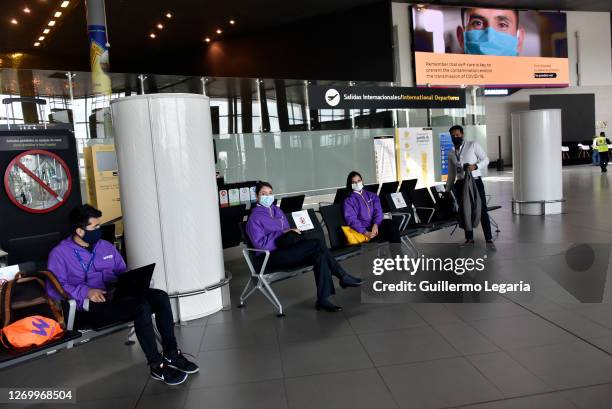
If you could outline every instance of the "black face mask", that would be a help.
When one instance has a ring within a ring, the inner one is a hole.
[[[463,142],[463,137],[452,137],[452,141],[455,147],[460,147]]]
[[[85,234],[82,238],[82,240],[89,244],[93,248],[97,242],[101,239],[102,233],[101,229],[99,227],[98,229],[92,230],[85,230]]]

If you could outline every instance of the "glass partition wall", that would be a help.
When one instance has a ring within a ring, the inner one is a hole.
[[[41,127],[52,126],[59,121],[72,123],[78,143],[81,167],[83,146],[113,138],[109,106],[113,99],[131,95],[158,93],[195,93],[207,95],[210,99],[212,125],[216,148],[216,167],[228,184],[248,180],[268,180],[280,195],[302,192],[312,195],[330,193],[343,184],[350,170],[359,170],[367,183],[376,181],[373,146],[373,137],[394,134],[394,127],[432,127],[438,148],[438,134],[453,124],[484,126],[484,106],[480,89],[466,88],[467,109],[408,109],[404,110],[364,109],[359,110],[331,109],[310,110],[306,90],[310,84],[344,86],[394,86],[387,82],[350,82],[204,77],[111,73],[112,95],[100,95],[93,92],[91,74],[87,72],[72,72],[2,69],[0,73],[0,92],[3,105],[0,109],[0,125],[34,124]],[[436,168],[440,164],[436,154]]]

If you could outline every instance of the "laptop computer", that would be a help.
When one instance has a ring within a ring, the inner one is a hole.
[[[138,297],[142,295],[145,290],[149,288],[156,263],[152,264],[146,265],[120,274],[117,282],[116,283],[113,295],[113,299],[117,299],[125,297]]]

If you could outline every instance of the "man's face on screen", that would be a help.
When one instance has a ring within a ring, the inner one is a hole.
[[[470,8],[465,11],[464,22],[466,31],[475,30],[483,30],[487,28],[491,28],[497,31],[516,36],[518,29],[518,19],[515,11],[511,10],[477,8],[476,8]]]
[[[462,14],[462,25],[457,28],[457,38],[465,54],[508,56],[517,56],[522,49],[524,35],[523,30],[519,27],[518,16],[517,12],[513,10],[497,9],[475,8],[465,8]]]

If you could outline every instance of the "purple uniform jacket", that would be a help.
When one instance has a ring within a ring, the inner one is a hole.
[[[374,224],[380,225],[384,217],[381,205],[380,198],[376,194],[363,189],[360,193],[354,191],[345,200],[343,206],[344,216],[346,224],[358,232],[363,233],[370,230],[371,226]]]
[[[89,289],[107,289],[107,283],[115,282],[120,274],[126,271],[126,264],[117,249],[111,243],[100,239],[91,252],[76,244],[70,237],[65,239],[52,250],[48,259],[48,270],[54,273],[66,292],[77,301],[77,308],[82,309],[83,301],[87,298]],[[55,299],[60,299],[59,294],[51,287],[47,286],[47,293]]]
[[[273,251],[277,249],[275,244],[275,240],[290,228],[288,221],[283,211],[278,207],[274,205],[269,208],[260,205],[256,205],[252,210],[247,222],[246,229],[247,234],[253,245],[258,249]]]

